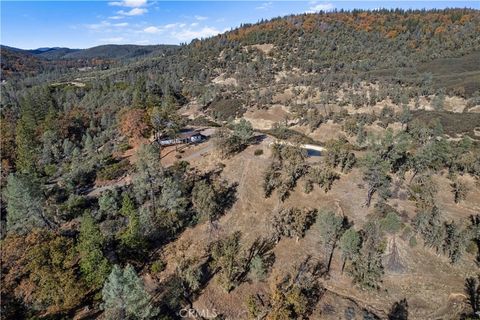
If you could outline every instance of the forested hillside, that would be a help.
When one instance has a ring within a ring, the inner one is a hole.
[[[195,319],[478,319],[480,304],[480,11],[468,9],[396,11],[392,10],[339,12],[293,15],[246,25],[220,35],[178,46],[101,46],[83,50],[60,48],[35,53],[2,47],[1,122],[1,317],[8,319],[178,319],[187,316]],[[183,138],[193,131],[203,134],[201,143],[165,145],[159,142]]]
[[[33,50],[26,50],[5,46],[1,46],[0,50],[1,58],[2,80],[13,78],[33,76],[43,73],[52,73],[58,76],[68,73],[92,69],[107,69],[113,66],[117,66],[130,60],[136,58],[144,58],[148,56],[160,56],[170,51],[173,51],[178,47],[174,45],[153,45],[149,46],[129,45],[103,45],[85,49],[55,48],[41,48]]]

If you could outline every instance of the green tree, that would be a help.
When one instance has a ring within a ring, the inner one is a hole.
[[[445,99],[445,94],[443,90],[439,92],[438,92],[436,96],[432,99],[432,104],[433,108],[437,111],[441,111],[444,109]]]
[[[425,209],[430,208],[434,205],[435,201],[435,197],[437,192],[437,186],[435,182],[430,174],[423,174],[415,176],[409,185],[409,189],[408,191],[410,198],[416,202],[416,206],[421,210]]]
[[[379,195],[380,199],[385,199],[389,196],[390,192],[390,180],[389,171],[390,165],[388,161],[384,160],[380,157],[378,153],[370,153],[363,159],[363,179],[367,184],[368,188],[367,193],[365,204],[368,208],[370,206],[373,195],[376,193]]]
[[[235,286],[239,275],[243,270],[242,265],[243,267],[241,256],[239,258],[241,233],[237,231],[226,238],[217,241],[213,243],[210,249],[210,253],[212,258],[211,266],[214,271],[219,271],[218,280],[221,286],[229,293]]]
[[[306,232],[314,222],[317,214],[316,210],[293,208],[282,208],[274,214],[272,221],[272,226],[276,235],[278,239],[282,236],[289,237],[296,237],[297,242],[300,238],[304,237]]]
[[[327,272],[331,271],[330,270],[331,264],[333,257],[334,251],[336,247],[337,243],[341,236],[344,230],[344,218],[336,215],[332,211],[328,211],[319,215],[318,220],[318,225],[325,253],[328,258],[327,268]]]
[[[327,150],[325,160],[328,165],[333,168],[340,167],[341,172],[348,172],[352,168],[356,161],[355,155],[352,151],[352,147],[344,137],[337,140],[331,140],[327,142],[326,147]]]
[[[328,167],[310,167],[306,176],[305,185],[305,192],[308,193],[313,190],[315,184],[318,184],[322,189],[323,187],[324,192],[328,192],[332,186],[334,181],[341,177],[334,171]]]
[[[353,261],[357,258],[361,247],[361,238],[358,232],[351,227],[343,233],[340,239],[339,246],[342,253],[343,260],[342,267],[342,273],[343,273],[347,260]]]
[[[253,136],[253,129],[251,123],[243,118],[236,124],[234,124],[233,130],[233,134],[239,138],[240,143],[244,146],[248,145]]]
[[[184,187],[181,182],[177,179],[173,177],[166,177],[162,182],[161,193],[159,199],[159,206],[164,210],[171,212],[177,216],[182,216],[185,212],[189,203],[187,198],[185,194]]]
[[[423,237],[426,245],[435,248],[437,252],[441,249],[443,242],[445,238],[445,228],[443,223],[441,219],[441,211],[435,206],[430,209],[419,211],[415,217],[413,221],[413,225],[416,231],[420,233]]]
[[[144,285],[132,266],[128,265],[123,269],[116,265],[114,265],[112,270],[107,279],[102,290],[103,302],[102,307],[104,311],[104,315],[106,319],[153,319],[159,314],[159,310],[153,305],[151,296],[145,289]]]
[[[404,104],[402,107],[402,111],[399,117],[400,123],[402,124],[402,128],[406,126],[411,120],[412,118],[412,114],[410,110],[408,105]]]
[[[86,287],[84,282],[77,275],[76,269],[77,255],[73,240],[62,236],[58,236],[50,232],[43,232],[41,236],[41,240],[34,245],[27,253],[27,268],[29,275],[29,280],[33,290],[33,297],[26,298],[32,300],[36,308],[53,313],[64,312],[80,305],[86,294]]]
[[[136,170],[133,180],[133,187],[136,199],[139,203],[143,203],[148,199],[150,202],[151,212],[156,212],[157,207],[156,200],[156,195],[160,190],[163,178],[164,178],[164,170],[161,164],[159,149],[151,144],[146,145],[142,145],[137,153]]]
[[[454,202],[458,204],[461,201],[466,199],[469,190],[468,185],[464,182],[458,179],[451,184],[452,192],[454,196]]]
[[[36,127],[36,123],[32,108],[29,106],[24,106],[21,111],[21,115],[16,127],[16,136],[15,141],[17,149],[16,150],[16,167],[18,172],[35,175],[37,171],[38,149],[38,144],[35,132]]]
[[[38,181],[30,176],[24,174],[17,173],[8,175],[5,193],[7,204],[7,231],[24,234],[35,228],[51,227],[51,224],[44,214],[43,207],[43,196]]]
[[[105,192],[104,191],[98,200],[99,208],[99,220],[103,217],[112,217],[117,215],[119,208],[117,200],[118,198],[118,191],[115,189],[111,190],[107,190]]]
[[[268,272],[267,267],[265,262],[260,255],[255,255],[252,260],[250,264],[250,274],[253,279],[259,281],[264,280]]]
[[[125,230],[122,231],[119,236],[120,241],[124,248],[133,252],[143,251],[145,245],[144,238],[141,233],[140,222],[139,216],[133,202],[129,196],[126,193],[123,197],[120,213],[128,219],[128,224]]]
[[[213,143],[215,147],[219,154],[223,157],[227,157],[236,153],[240,151],[242,147],[242,143],[239,137],[233,134],[229,129],[225,127],[217,128],[213,137]]]
[[[470,314],[475,318],[480,318],[480,275],[477,277],[470,277],[466,279],[465,284],[465,293],[467,294],[468,302],[470,305],[472,309],[472,313]]]
[[[167,126],[168,122],[168,116],[165,112],[161,107],[156,106],[152,110],[150,114],[150,119],[153,130],[155,140],[157,140],[161,137],[165,130]]]
[[[77,247],[80,257],[80,269],[87,284],[92,287],[97,288],[101,287],[110,272],[110,264],[103,254],[104,238],[89,211],[86,211],[82,218],[80,232]]]
[[[140,76],[136,81],[134,86],[133,97],[133,102],[132,100],[133,105],[137,108],[145,108],[146,106],[147,93],[146,86],[146,81],[144,76]]]
[[[452,263],[458,262],[465,250],[467,239],[465,232],[456,224],[452,222],[445,225],[445,237],[443,245],[443,250],[449,257]]]
[[[217,218],[221,210],[221,208],[218,203],[217,194],[211,183],[204,180],[199,180],[201,181],[196,182],[194,187],[192,191],[192,202],[195,209],[199,213],[200,220],[207,221],[211,222]]]
[[[350,272],[353,278],[354,283],[358,284],[360,287],[368,289],[375,289],[379,287],[379,284],[384,273],[384,268],[382,262],[384,250],[383,239],[379,221],[373,220],[368,222],[367,222],[363,229],[363,240],[362,247],[358,256],[353,260]]]
[[[402,223],[399,217],[396,213],[392,212],[389,212],[385,217],[381,219],[380,224],[383,230],[387,232],[387,233],[394,234],[398,233],[402,225]]]

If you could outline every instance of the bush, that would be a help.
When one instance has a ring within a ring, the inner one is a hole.
[[[160,273],[160,272],[164,271],[166,267],[166,263],[162,260],[155,260],[157,261],[153,262],[150,268],[150,271],[154,274]]]
[[[267,269],[265,263],[262,258],[261,256],[257,255],[252,259],[250,266],[250,275],[254,280],[258,280],[260,281],[265,279],[267,274]]]
[[[209,111],[213,116],[217,120],[225,121],[239,117],[243,115],[246,110],[243,106],[245,101],[238,99],[234,99],[236,98],[231,99],[219,98],[211,102],[207,107]]]
[[[116,163],[110,164],[106,166],[97,172],[97,178],[101,180],[114,180],[119,178],[123,176],[128,170],[129,164],[128,160],[123,160],[121,161]]]
[[[409,246],[412,248],[416,246],[417,245],[417,241],[415,236],[411,236],[413,237],[410,237],[409,242]]]
[[[88,208],[89,204],[86,198],[82,196],[71,194],[66,202],[59,207],[61,214],[62,212],[62,217],[67,220],[69,220],[82,215],[84,210]]]
[[[124,152],[132,148],[132,146],[127,142],[122,142],[122,143],[118,145],[118,151],[123,152]]]
[[[263,155],[264,151],[263,153],[263,149],[257,149],[254,151],[254,155],[257,156]]]
[[[50,177],[54,176],[58,171],[58,166],[53,164],[49,164],[51,165],[45,165],[44,170],[45,174]]]

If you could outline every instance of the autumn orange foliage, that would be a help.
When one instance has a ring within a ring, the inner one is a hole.
[[[120,119],[120,129],[121,133],[130,138],[134,139],[138,139],[145,136],[150,128],[148,120],[148,115],[146,111],[142,109],[129,109],[122,112]]]

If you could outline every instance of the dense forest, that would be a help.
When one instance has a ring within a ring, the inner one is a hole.
[[[212,319],[480,319],[480,11],[471,9],[399,10],[357,10],[287,16],[245,25],[225,33],[178,46],[103,46],[79,50],[58,47],[35,52],[1,46],[1,316],[6,319]],[[158,143],[163,137],[178,137],[187,130],[210,132],[199,145],[165,146]],[[312,156],[304,146],[313,145],[322,150],[320,156]]]

